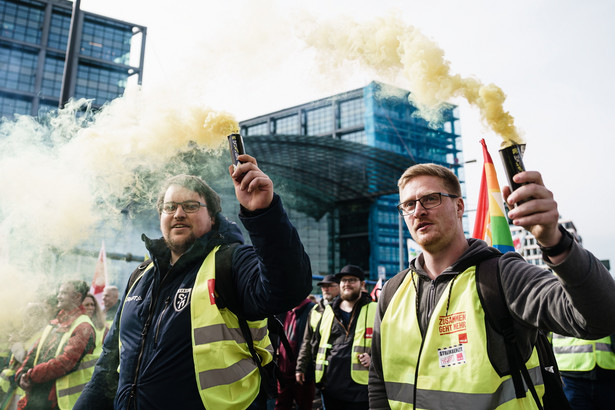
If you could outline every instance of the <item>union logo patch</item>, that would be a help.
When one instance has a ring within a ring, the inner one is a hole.
[[[192,288],[185,289],[180,287],[176,293],[173,304],[173,306],[176,312],[180,312],[189,304]]]

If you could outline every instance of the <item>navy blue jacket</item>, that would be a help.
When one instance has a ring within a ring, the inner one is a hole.
[[[142,237],[155,265],[135,285],[128,298],[126,294],[107,337],[93,376],[77,402],[75,409],[115,408],[120,409],[167,409],[171,408],[202,409],[203,405],[198,392],[192,355],[190,309],[190,294],[198,271],[205,257],[218,244],[243,243],[243,238],[237,225],[218,214],[213,230],[201,237],[171,268],[169,263],[170,253],[163,239],[152,240]],[[240,245],[232,255],[232,275],[237,291],[242,312],[248,320],[256,320],[288,310],[297,305],[308,295],[311,289],[311,265],[295,229],[288,219],[279,197],[275,195],[272,205],[266,210],[239,217],[251,236],[253,246]],[[116,370],[119,363],[118,348],[118,332],[122,335],[121,370],[119,376]]]

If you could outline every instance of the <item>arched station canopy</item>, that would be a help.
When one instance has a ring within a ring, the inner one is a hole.
[[[375,198],[384,195],[398,192],[397,182],[402,173],[414,163],[410,158],[384,150],[353,142],[327,137],[318,137],[298,135],[265,135],[243,137],[247,152],[256,157],[260,165],[271,176],[276,186],[276,191],[291,194],[293,208],[319,219],[339,202]],[[286,195],[283,199],[288,203]]]

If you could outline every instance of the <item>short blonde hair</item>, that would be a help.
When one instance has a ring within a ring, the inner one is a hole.
[[[420,176],[432,176],[440,178],[444,183],[444,185],[449,192],[448,193],[461,196],[461,187],[457,176],[449,169],[440,165],[432,163],[428,163],[424,164],[417,164],[410,167],[403,173],[398,182],[398,186],[400,190],[402,189],[413,179]]]

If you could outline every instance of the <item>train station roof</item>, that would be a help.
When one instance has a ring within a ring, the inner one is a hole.
[[[334,203],[366,199],[374,199],[382,195],[398,193],[397,182],[402,173],[414,163],[410,158],[392,152],[358,143],[327,137],[320,137],[297,135],[265,135],[243,137],[247,152],[257,158],[259,165],[263,167],[274,181],[278,192],[289,192],[297,203],[292,203],[293,207],[318,219],[334,207]]]

